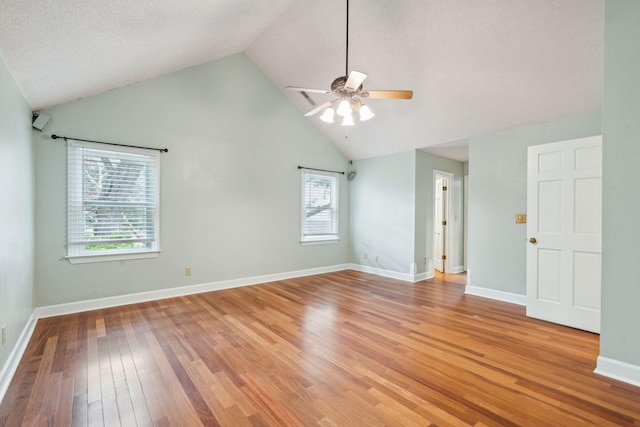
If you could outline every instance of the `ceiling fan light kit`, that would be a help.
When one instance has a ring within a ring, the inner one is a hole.
[[[334,123],[336,114],[339,121],[343,126],[354,126],[353,112],[359,112],[359,121],[367,121],[375,116],[371,108],[363,103],[360,98],[399,99],[412,99],[413,94],[412,90],[372,90],[364,91],[362,84],[368,75],[355,70],[348,72],[349,11],[349,0],[347,0],[346,27],[346,57],[345,76],[338,77],[331,83],[331,90],[312,89],[299,87],[288,86],[284,89],[305,92],[337,95],[338,98],[327,102],[306,113],[305,117],[311,117],[323,110],[323,112],[319,119],[327,123]]]

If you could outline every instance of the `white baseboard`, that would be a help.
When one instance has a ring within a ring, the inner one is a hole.
[[[289,272],[250,277],[203,284],[158,290],[125,295],[47,306],[38,307],[33,311],[36,319],[44,318],[125,305],[207,292],[259,284],[288,279],[326,273],[350,269],[350,264],[341,264],[339,265],[300,270]]]
[[[28,320],[20,335],[16,344],[12,350],[4,366],[0,372],[0,402],[2,402],[3,398],[18,367],[20,361],[30,340],[36,325],[37,321],[36,317],[33,314]]]
[[[384,277],[391,278],[399,280],[413,283],[430,278],[433,278],[433,271],[430,277],[428,272],[416,274],[402,273],[390,270],[388,270],[357,264],[350,264],[349,267],[352,270],[368,273]]]
[[[467,284],[465,288],[465,294],[483,297],[492,299],[511,303],[521,305],[526,305],[526,296],[524,295],[515,294],[502,291],[485,288],[477,287]]]
[[[458,274],[464,272],[465,270],[464,266],[453,266],[452,269],[451,274]]]
[[[594,373],[628,383],[640,387],[640,366],[634,365],[624,362],[619,361],[598,355],[596,368]]]
[[[416,274],[415,273],[413,282],[416,282],[430,279],[434,278],[434,272],[432,271],[427,271],[427,272]]]

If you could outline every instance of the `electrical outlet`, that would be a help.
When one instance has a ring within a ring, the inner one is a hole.
[[[379,256],[376,256],[375,259],[376,262],[380,261],[379,260]]]
[[[427,259],[426,255],[423,259],[424,266],[425,265],[427,265]]]
[[[2,328],[2,345],[5,345],[6,341],[6,325],[3,325]]]
[[[368,259],[368,254],[366,253],[364,253],[364,259]]]
[[[191,272],[192,273],[191,267],[185,267],[184,272],[185,276],[191,276]]]

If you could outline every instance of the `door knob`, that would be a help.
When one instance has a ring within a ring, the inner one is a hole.
[[[537,242],[536,238],[535,237],[531,237],[529,240],[529,243],[534,244],[538,243]]]

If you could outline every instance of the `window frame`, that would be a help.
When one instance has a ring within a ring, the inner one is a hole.
[[[66,238],[67,254],[65,258],[72,264],[156,258],[160,252],[160,152],[132,147],[105,147],[103,144],[68,140],[67,145],[67,234]],[[147,184],[146,190],[149,191],[149,186],[153,186],[152,190],[155,194],[155,204],[153,204],[153,239],[148,247],[141,248],[91,251],[85,249],[86,245],[72,243],[72,231],[74,226],[84,227],[85,221],[82,209],[72,209],[72,206],[83,205],[84,201],[82,190],[78,192],[71,191],[72,186],[78,181],[83,188],[85,184],[84,164],[73,160],[80,154],[73,154],[73,150],[84,148],[101,151],[118,157],[128,154],[139,155],[153,158],[153,170],[149,172],[152,178],[152,182]]]
[[[340,196],[339,192],[340,178],[338,173],[312,170],[301,168],[301,177],[300,228],[300,243],[303,245],[311,245],[336,243],[340,240],[339,236],[340,224],[339,200]],[[324,234],[312,235],[305,234],[306,214],[306,179],[307,175],[311,175],[332,178],[331,195],[332,202],[331,213],[332,220],[331,227],[333,232]]]

